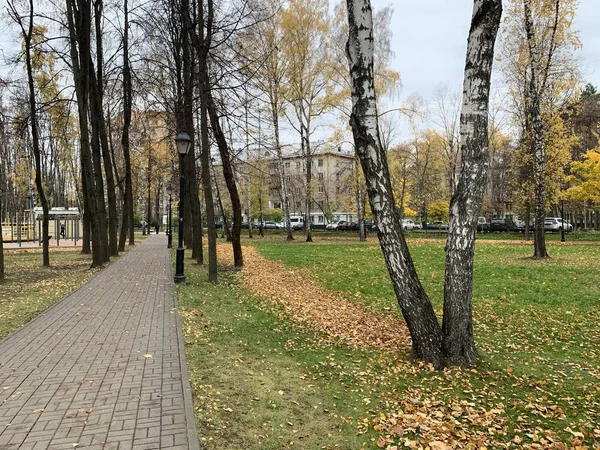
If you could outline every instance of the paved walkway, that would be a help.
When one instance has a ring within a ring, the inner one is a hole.
[[[81,288],[0,343],[0,449],[115,449],[198,449],[191,394],[169,255],[166,235],[151,235],[139,245],[115,261]]]

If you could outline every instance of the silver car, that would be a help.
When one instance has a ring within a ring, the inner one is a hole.
[[[569,232],[573,230],[573,225],[565,221],[563,222],[562,218],[558,217],[544,218],[544,231],[553,231],[558,232],[564,229],[564,231]]]

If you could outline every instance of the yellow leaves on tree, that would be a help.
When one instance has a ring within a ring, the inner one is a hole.
[[[546,126],[545,140],[546,158],[545,183],[546,195],[546,205],[548,209],[557,204],[565,180],[564,170],[571,160],[570,149],[577,143],[577,138],[567,126],[561,115],[557,113],[545,120]],[[511,162],[512,167],[517,171],[522,170],[522,177],[516,178],[511,197],[516,210],[522,210],[525,204],[532,201],[534,195],[533,164],[533,158],[529,147],[530,141],[525,139],[514,153]]]
[[[573,162],[571,166],[571,174],[567,179],[572,186],[567,190],[567,196],[571,201],[584,202],[590,201],[598,204],[600,201],[600,147],[585,153],[582,161]]]

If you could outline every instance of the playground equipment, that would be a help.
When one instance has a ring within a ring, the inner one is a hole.
[[[2,224],[2,238],[4,242],[17,242],[20,248],[23,242],[37,242],[40,247],[42,244],[42,225],[43,213],[42,208],[37,207],[32,211],[27,211],[21,214],[17,214],[8,217]],[[76,208],[68,208],[54,207],[49,212],[49,238],[55,245],[60,246],[60,240],[66,240],[73,241],[75,246],[82,235],[82,225],[80,211]]]

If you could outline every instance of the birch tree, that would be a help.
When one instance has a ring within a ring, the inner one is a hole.
[[[290,123],[300,135],[301,152],[305,162],[305,234],[307,243],[312,241],[310,213],[313,201],[313,176],[312,163],[314,151],[312,137],[315,131],[315,120],[330,108],[325,95],[331,80],[325,74],[326,67],[325,62],[330,56],[326,34],[329,30],[328,15],[328,3],[322,0],[292,0],[283,12],[282,24],[284,31],[283,45],[285,57],[288,62],[286,99],[292,107],[295,114],[294,118],[289,118]]]
[[[38,112],[32,60],[32,46],[34,30],[34,5],[33,0],[29,0],[29,9],[26,17],[27,23],[18,11],[14,3],[10,2],[9,7],[11,17],[20,27],[23,37],[28,86],[29,120],[31,131],[32,147],[35,164],[35,186],[43,209],[42,225],[43,267],[50,267],[49,250],[49,205],[43,185],[42,178],[41,150],[38,123]]]
[[[461,169],[456,191],[451,200],[448,236],[446,247],[446,266],[444,290],[444,309],[442,329],[444,337],[443,350],[447,363],[454,365],[473,365],[478,360],[473,336],[472,311],[473,266],[475,237],[478,213],[483,201],[489,158],[488,129],[488,114],[490,83],[494,54],[494,46],[500,22],[502,7],[501,0],[475,0],[470,34],[467,47],[460,126]]]
[[[379,239],[399,305],[411,335],[413,356],[431,363],[437,368],[442,367],[445,357],[451,364],[473,364],[463,348],[454,344],[456,336],[473,335],[469,325],[471,321],[471,308],[463,309],[459,306],[471,303],[469,288],[460,300],[456,300],[461,294],[454,286],[446,287],[453,295],[446,295],[445,300],[454,302],[447,307],[454,308],[443,333],[429,299],[418,277],[395,211],[395,205],[386,157],[382,151],[378,127],[378,116],[373,73],[373,30],[370,0],[347,0],[349,28],[347,51],[352,82],[352,113],[350,121],[357,150],[365,176],[370,205],[377,223]],[[467,50],[467,59],[465,67],[465,88],[461,121],[461,147],[465,153],[462,169],[466,172],[464,176],[485,176],[485,165],[476,159],[486,150],[479,147],[487,136],[487,100],[495,37],[499,25],[501,10],[501,0],[475,0]],[[473,239],[475,223],[471,218],[472,211],[476,210],[478,193],[465,180],[452,202],[455,212],[453,236],[449,236],[449,245],[456,247],[460,254],[451,258],[468,269],[472,268],[471,243]],[[458,283],[456,276],[446,276],[446,282]],[[458,353],[444,355],[445,350]],[[472,271],[465,275],[472,278]],[[480,129],[484,123],[486,131]]]
[[[534,258],[548,257],[543,226],[544,218],[550,202],[557,194],[550,181],[563,176],[564,165],[556,171],[547,163],[563,158],[563,146],[553,146],[560,136],[555,135],[556,129],[562,134],[563,108],[575,91],[578,79],[578,72],[573,53],[579,46],[578,36],[572,27],[577,1],[573,0],[510,0],[508,6],[501,58],[502,67],[513,103],[512,110],[515,123],[520,127],[521,133],[518,152],[520,165],[518,170],[524,182],[519,190],[517,201],[525,205],[527,210],[533,205],[535,219],[534,240]]]

